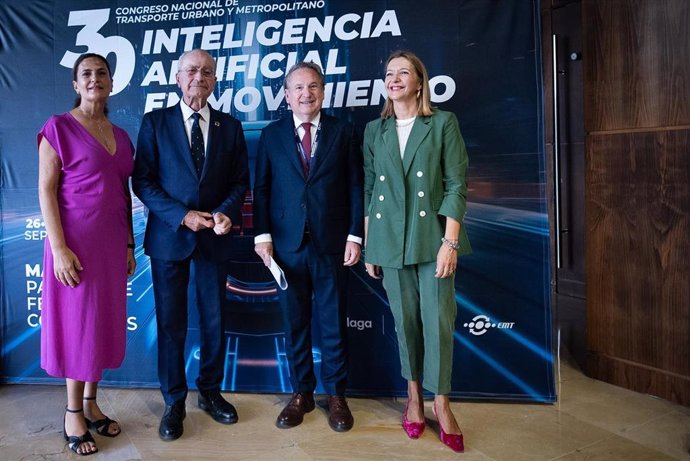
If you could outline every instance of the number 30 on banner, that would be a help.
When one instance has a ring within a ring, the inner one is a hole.
[[[105,37],[98,32],[108,21],[110,13],[110,8],[91,10],[71,11],[68,20],[68,26],[84,26],[76,35],[75,45],[88,47],[88,52],[96,53],[106,57],[109,53],[114,53],[116,57],[116,66],[113,76],[113,86],[112,95],[116,94],[123,90],[129,83],[134,72],[135,62],[135,53],[132,44],[122,36],[113,36]],[[70,51],[66,51],[60,63],[64,67],[71,68],[80,54]]]

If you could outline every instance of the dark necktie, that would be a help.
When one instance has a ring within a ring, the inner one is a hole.
[[[203,168],[204,158],[204,141],[199,121],[200,115],[199,113],[192,114],[193,122],[191,132],[191,151],[197,173],[200,177]]]
[[[311,126],[311,122],[306,122],[301,124],[302,127],[305,131],[304,135],[301,140],[302,152],[301,158],[305,175],[308,176],[310,166],[312,145]]]

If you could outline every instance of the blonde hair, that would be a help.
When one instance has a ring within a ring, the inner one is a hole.
[[[433,110],[431,105],[429,79],[427,71],[421,60],[413,53],[409,51],[399,50],[392,53],[388,58],[384,67],[384,73],[392,59],[405,58],[410,62],[421,84],[421,89],[417,94],[418,109],[417,116],[432,116]],[[393,102],[387,97],[380,116],[383,118],[388,118],[394,115]]]

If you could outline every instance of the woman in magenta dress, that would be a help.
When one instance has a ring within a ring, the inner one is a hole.
[[[92,429],[102,436],[114,437],[121,432],[119,424],[104,415],[96,402],[97,385],[104,369],[119,367],[124,359],[126,326],[126,278],[134,273],[135,265],[131,207],[128,179],[133,169],[133,147],[126,132],[108,121],[106,103],[113,86],[110,68],[104,57],[90,53],[78,57],[73,69],[73,85],[78,98],[70,112],[50,117],[37,136],[39,151],[39,200],[48,235],[45,244],[41,339],[41,366],[49,375],[66,379],[67,403],[64,421],[64,436],[71,450],[82,456],[97,453],[96,443],[88,429]]]

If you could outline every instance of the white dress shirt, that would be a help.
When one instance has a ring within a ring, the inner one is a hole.
[[[311,155],[312,159],[314,157],[317,146],[318,139],[316,139],[316,133],[317,133],[320,121],[320,112],[310,121],[311,125],[310,129],[312,144]],[[301,140],[303,139],[306,133],[304,127],[302,127],[302,123],[305,123],[300,120],[293,114],[293,119],[295,126],[296,132]]]
[[[204,155],[205,157],[208,147],[208,139],[210,119],[210,110],[208,104],[206,104],[197,112],[200,114],[199,123],[204,142]],[[187,138],[191,149],[191,133],[193,122],[192,116],[195,111],[186,104],[184,100],[180,100],[180,106],[182,113]]]

